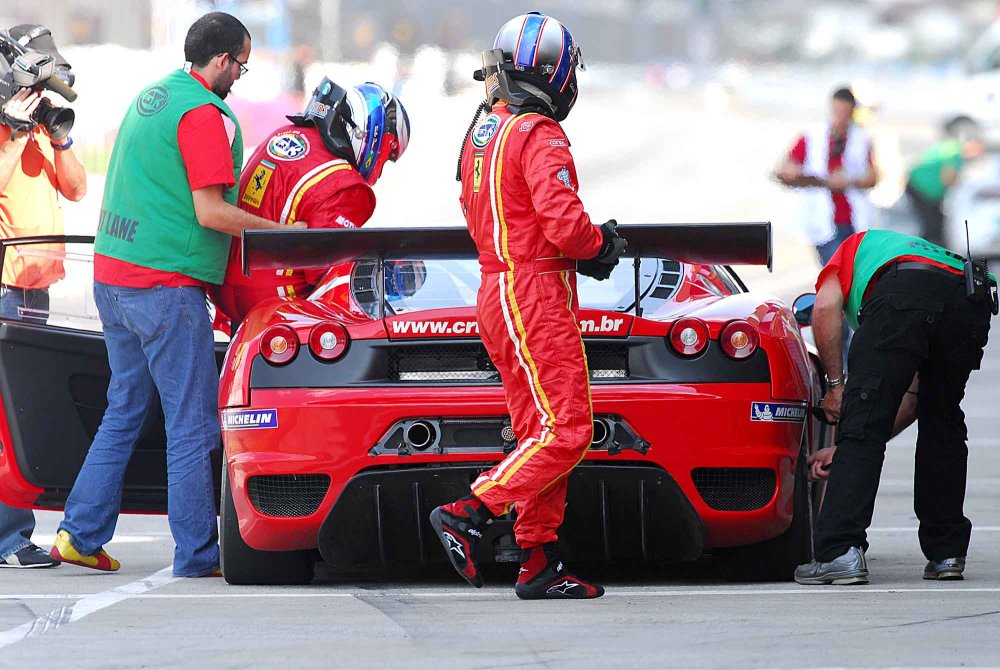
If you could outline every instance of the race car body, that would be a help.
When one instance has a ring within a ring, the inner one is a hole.
[[[265,301],[252,310],[234,336],[221,367],[220,405],[224,450],[221,485],[223,572],[232,583],[308,582],[317,550],[331,570],[354,574],[394,564],[422,565],[445,560],[426,520],[432,507],[467,493],[470,482],[516,446],[498,374],[476,333],[475,298],[480,276],[472,243],[464,229],[384,230],[255,232],[245,234],[243,260],[248,273],[274,267],[331,268],[309,298]],[[770,227],[766,224],[621,227],[632,253],[604,283],[579,276],[580,323],[590,371],[595,427],[592,448],[570,479],[568,503],[573,509],[559,535],[574,561],[659,562],[696,559],[708,552],[726,556],[738,577],[787,578],[796,564],[809,559],[812,497],[804,476],[804,458],[828,437],[806,410],[820,398],[820,378],[789,308],[776,299],[750,293],[726,263],[770,263]],[[0,462],[0,498],[22,504],[59,505],[73,479],[51,488],[35,472],[40,458],[22,457],[19,392],[8,341],[25,348],[24,324],[0,324],[0,387],[7,416],[16,458]],[[517,557],[509,517],[491,525],[481,560],[514,561]],[[126,489],[126,507],[155,510],[153,489],[141,500]]]

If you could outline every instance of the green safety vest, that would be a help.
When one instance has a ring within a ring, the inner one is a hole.
[[[944,248],[917,237],[885,230],[869,230],[865,234],[857,250],[854,262],[853,279],[848,297],[844,307],[844,313],[852,328],[858,329],[858,315],[869,284],[874,276],[882,267],[898,258],[905,256],[917,256],[963,271],[965,258]]]
[[[143,90],[132,103],[121,125],[110,162],[94,249],[96,253],[145,267],[181,274],[211,283],[222,284],[232,239],[230,235],[201,226],[196,217],[186,169],[178,146],[177,133],[181,117],[190,110],[208,104],[213,105],[232,120],[236,128],[232,149],[235,182],[238,186],[243,158],[242,134],[235,115],[222,100],[187,72],[178,70]],[[225,202],[235,205],[237,201],[237,185],[224,191]]]

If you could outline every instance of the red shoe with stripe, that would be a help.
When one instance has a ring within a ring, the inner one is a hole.
[[[48,555],[59,561],[102,571],[114,572],[120,569],[120,563],[101,548],[95,555],[85,555],[78,552],[72,543],[69,533],[61,529],[57,534],[54,544]]]
[[[587,583],[567,571],[563,562],[557,556],[554,544],[546,544],[522,551],[520,573],[514,590],[518,598],[527,600],[548,599],[592,599],[601,597],[606,591],[602,586]]]
[[[481,588],[484,584],[477,562],[479,542],[493,516],[485,505],[472,495],[452,503],[435,508],[430,515],[430,523],[442,544],[450,561],[460,575],[474,587]]]

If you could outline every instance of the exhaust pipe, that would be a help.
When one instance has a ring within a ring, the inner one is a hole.
[[[436,440],[437,436],[437,432],[434,426],[430,423],[426,421],[416,421],[407,427],[404,433],[404,439],[407,445],[417,450],[424,450],[431,446]]]
[[[593,433],[591,445],[594,446],[601,446],[606,442],[610,434],[610,429],[607,422],[602,419],[597,419],[593,421]]]

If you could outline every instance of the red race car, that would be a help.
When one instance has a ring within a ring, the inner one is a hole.
[[[392,565],[443,563],[446,559],[426,520],[431,508],[465,494],[471,481],[515,446],[498,374],[478,338],[474,304],[480,278],[473,245],[465,229],[248,231],[244,239],[245,271],[273,271],[282,267],[331,268],[309,298],[265,301],[252,310],[229,344],[219,343],[224,458],[220,473],[223,573],[230,584],[308,583],[318,554],[334,572],[357,573]],[[791,310],[778,300],[750,293],[727,264],[770,264],[770,224],[621,226],[631,254],[604,283],[579,276],[580,317],[591,376],[595,422],[593,446],[570,480],[567,519],[559,535],[573,561],[670,562],[718,553],[736,579],[788,579],[795,565],[810,559],[813,493],[805,478],[805,455],[823,446],[829,432],[807,410],[822,397],[817,360],[804,343]],[[0,500],[23,506],[57,508],[63,503],[102,417],[109,374],[101,335],[49,325],[0,320]],[[122,505],[128,512],[166,509],[163,416],[154,417],[130,464]],[[511,518],[494,522],[482,545],[484,562],[517,561]]]

